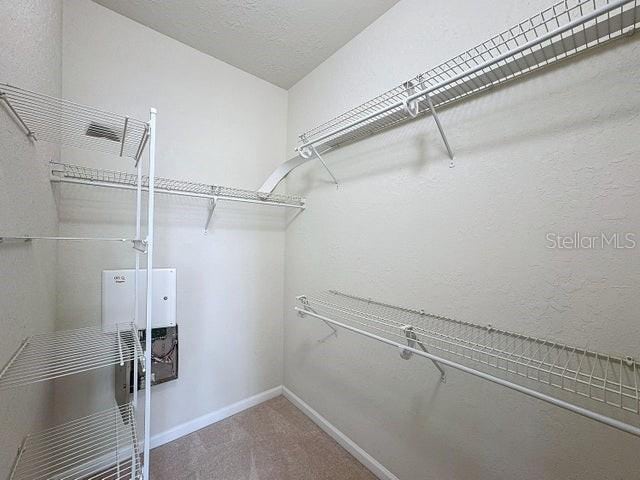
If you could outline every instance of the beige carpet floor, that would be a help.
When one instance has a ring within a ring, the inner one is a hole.
[[[194,433],[152,450],[150,468],[151,480],[353,480],[375,480],[375,476],[325,433],[284,397],[280,396]]]

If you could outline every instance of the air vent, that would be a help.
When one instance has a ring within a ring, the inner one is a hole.
[[[119,143],[121,139],[117,132],[110,128],[106,126],[91,122],[86,132],[87,136],[98,138],[102,138]]]

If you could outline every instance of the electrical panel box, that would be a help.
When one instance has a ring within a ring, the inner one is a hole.
[[[178,325],[174,327],[158,328],[152,328],[152,344],[151,348],[152,354],[151,385],[153,386],[178,379]],[[130,395],[133,391],[135,382],[132,362],[126,362],[124,366],[116,366],[115,373],[115,397],[118,404],[123,405],[130,401]],[[143,390],[145,386],[145,373],[138,369],[138,390]],[[139,331],[141,344],[145,348],[146,331]]]
[[[102,331],[116,331],[116,325],[134,322],[135,294],[135,269],[125,270],[103,270],[102,275]],[[174,327],[176,323],[176,289],[177,281],[176,269],[168,268],[153,269],[152,329],[159,328]],[[146,299],[147,271],[140,269],[137,277],[140,283],[138,305],[137,328],[146,329]]]

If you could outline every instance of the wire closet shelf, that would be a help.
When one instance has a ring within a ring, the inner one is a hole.
[[[134,480],[140,478],[141,467],[134,406],[127,404],[109,409],[26,437],[19,450],[9,480],[29,480],[52,479],[81,480]]]
[[[219,200],[236,201],[296,208],[303,209],[305,205],[305,199],[297,195],[274,193],[267,193],[228,187],[164,178],[155,176],[155,193],[189,196]],[[123,172],[91,168],[75,165],[56,163],[52,163],[52,173],[51,178],[52,182],[73,183],[135,190],[137,183],[137,178],[135,174]],[[149,180],[148,176],[142,176],[142,189],[148,189]]]
[[[149,127],[147,122],[42,94],[6,84],[0,84],[0,104],[4,104],[28,136],[34,140],[41,140],[58,144],[111,154],[116,156],[133,158],[138,163],[149,137]]]
[[[407,353],[421,355],[441,363],[476,375],[568,409],[636,435],[640,437],[640,427],[606,416],[618,410],[625,419],[640,414],[640,364],[633,358],[606,354],[553,341],[456,320],[416,310],[394,306],[335,291],[329,291],[312,296],[299,296],[297,311],[302,315],[308,315],[400,348],[405,359]],[[604,414],[579,406],[569,405],[563,398],[591,401],[591,405],[602,405]],[[555,400],[545,392],[563,390],[563,395]]]
[[[135,326],[131,324],[119,325],[114,332],[104,332],[98,327],[83,328],[35,335],[25,339],[0,372],[0,390],[47,381],[66,376],[85,372],[114,365],[122,366],[129,361],[139,361],[144,372],[144,356]]]
[[[299,152],[311,156],[309,148],[314,147],[324,152],[383,130],[440,107],[462,99],[615,39],[634,32],[640,20],[638,0],[564,0],[554,5],[455,57],[413,78],[377,97],[331,120],[301,134]]]

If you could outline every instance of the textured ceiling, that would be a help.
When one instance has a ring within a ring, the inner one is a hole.
[[[400,0],[172,0],[94,0],[95,2],[168,36],[277,85],[288,89]]]

